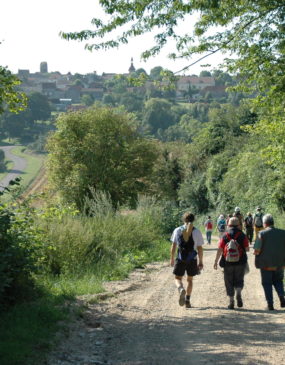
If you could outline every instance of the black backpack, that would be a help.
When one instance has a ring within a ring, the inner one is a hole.
[[[179,235],[177,244],[178,246],[178,259],[184,262],[189,262],[196,256],[196,252],[194,249],[194,247],[193,232],[195,228],[194,226],[191,234],[189,237],[188,241],[185,241],[183,237],[183,235],[182,231],[180,235]]]
[[[246,226],[247,227],[252,227],[253,221],[253,217],[251,216],[247,216],[245,220]]]

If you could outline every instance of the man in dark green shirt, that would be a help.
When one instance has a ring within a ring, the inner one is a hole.
[[[254,253],[256,256],[256,267],[260,269],[263,289],[264,289],[265,296],[268,306],[268,310],[274,310],[273,301],[273,285],[279,297],[281,307],[285,307],[284,288],[283,281],[284,277],[285,257],[285,230],[274,228],[274,221],[272,215],[267,214],[263,216],[263,224],[264,230],[259,232],[254,247]]]

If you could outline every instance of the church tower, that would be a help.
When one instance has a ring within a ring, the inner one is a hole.
[[[131,58],[131,64],[128,70],[129,72],[130,73],[135,72],[136,69],[135,68],[133,64],[133,58]]]
[[[47,62],[41,62],[40,65],[40,73],[48,73],[48,67]]]

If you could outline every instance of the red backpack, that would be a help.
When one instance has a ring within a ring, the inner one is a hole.
[[[241,232],[237,232],[234,237],[231,237],[229,233],[226,233],[228,241],[224,249],[224,253],[225,261],[228,262],[238,262],[240,259],[241,255],[240,246],[237,240],[238,237],[240,236]]]
[[[206,229],[208,230],[212,230],[213,229],[213,225],[211,221],[208,221],[206,224]]]

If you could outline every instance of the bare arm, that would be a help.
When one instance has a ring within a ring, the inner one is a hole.
[[[203,267],[203,248],[202,246],[198,246],[197,248],[199,261],[198,266],[201,270]]]
[[[220,247],[217,251],[215,260],[214,265],[214,269],[217,269],[217,265],[220,258],[223,252],[223,249],[221,248]]]
[[[175,255],[176,249],[177,246],[175,242],[173,242],[170,249],[170,265],[173,266],[174,266]]]

